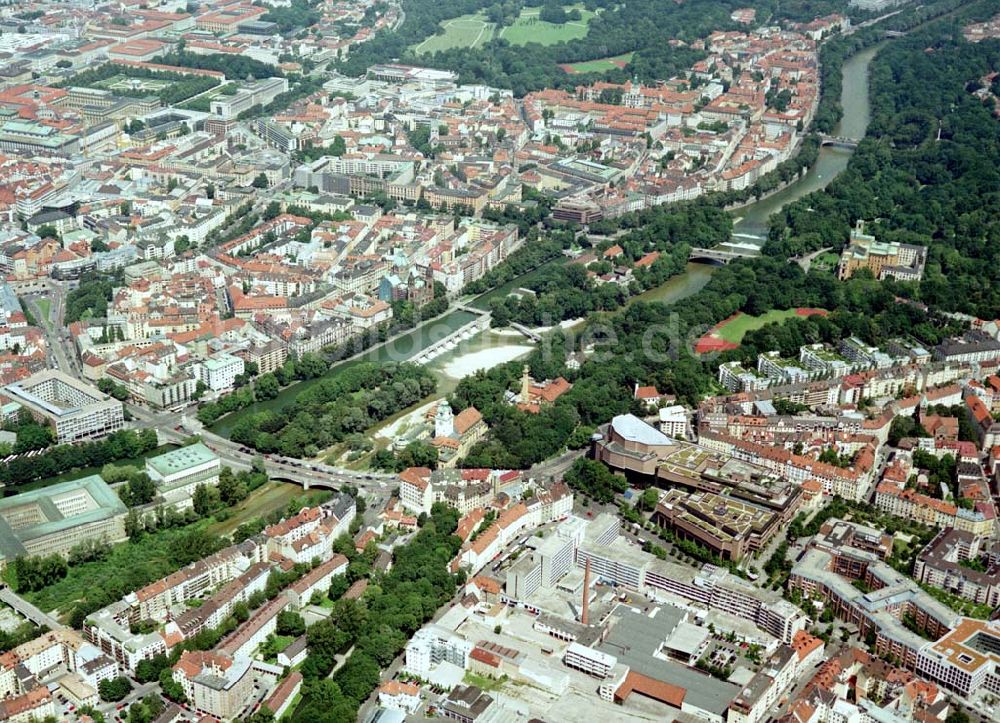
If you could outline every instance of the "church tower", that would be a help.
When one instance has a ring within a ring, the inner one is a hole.
[[[435,427],[434,438],[445,438],[454,436],[454,418],[453,411],[446,399],[441,399],[438,405],[435,418]]]
[[[529,391],[530,387],[529,366],[524,364],[521,381],[520,398],[519,400],[521,404],[527,404],[531,402]]]

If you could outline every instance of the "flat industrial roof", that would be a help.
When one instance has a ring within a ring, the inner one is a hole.
[[[187,470],[218,459],[218,456],[202,443],[197,443],[176,449],[146,460],[146,464],[162,476],[166,476]]]
[[[617,657],[619,661],[645,676],[685,689],[684,703],[720,715],[724,714],[731,702],[740,692],[739,686],[716,679],[696,669],[671,661],[653,657],[661,643],[665,641],[680,622],[681,613],[667,605],[656,609],[655,614],[651,616],[637,611],[632,608],[619,607],[613,615],[613,620],[606,638],[597,648]]]

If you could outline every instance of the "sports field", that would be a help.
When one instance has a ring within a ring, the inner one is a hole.
[[[565,10],[578,9],[582,16],[580,20],[559,25],[538,20],[539,8],[524,8],[513,25],[501,28],[498,35],[514,45],[524,45],[531,42],[547,45],[584,37],[587,32],[587,26],[594,13],[585,9],[582,5],[566,5]],[[496,25],[488,21],[482,12],[451,19],[442,23],[443,33],[430,36],[412,48],[415,53],[422,54],[458,48],[479,48],[497,34]]]
[[[571,74],[605,72],[617,68],[622,68],[630,62],[634,54],[630,52],[617,56],[570,64],[565,64],[561,66],[564,71]]]
[[[806,317],[815,314],[826,315],[830,312],[822,309],[798,308],[785,310],[771,310],[760,316],[747,315],[739,312],[715,326],[712,330],[700,338],[695,346],[695,352],[699,354],[724,351],[737,348],[745,335],[751,331],[759,329],[770,323],[775,322],[779,323],[796,316]]]

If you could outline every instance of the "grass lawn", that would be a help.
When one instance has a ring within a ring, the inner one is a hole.
[[[577,63],[569,64],[562,66],[565,71],[571,73],[588,73],[605,72],[612,69],[624,67],[632,59],[633,53],[630,52],[622,55]]]
[[[587,32],[588,24],[594,13],[585,9],[582,5],[565,5],[566,10],[577,8],[583,17],[578,21],[571,21],[560,25],[537,20],[541,8],[524,8],[514,24],[500,29],[499,36],[514,45],[524,45],[530,42],[549,45],[584,37]],[[417,54],[431,53],[457,48],[473,48],[480,47],[494,37],[497,30],[495,24],[489,22],[482,12],[450,19],[440,24],[445,33],[432,35],[411,48]]]
[[[746,314],[742,314],[724,325],[717,332],[720,337],[726,341],[737,344],[741,341],[747,332],[761,328],[770,322],[781,322],[796,315],[796,309],[787,310],[772,310],[760,316],[753,316]]]
[[[495,679],[470,672],[466,672],[463,678],[463,682],[468,685],[473,685],[478,687],[482,690],[487,692],[499,690],[508,682],[506,675],[499,679]]]
[[[261,649],[267,645],[270,650],[274,651],[274,655],[268,656],[266,657],[271,661],[276,661],[276,657],[277,653],[283,650],[295,640],[295,638],[291,636],[273,634],[273,645],[269,646],[267,640],[258,646],[258,652],[262,652]]]
[[[117,75],[95,83],[95,87],[103,88],[109,90],[140,90],[147,91],[152,93],[163,89],[170,86],[171,82],[165,79],[147,78],[134,78],[123,75]]]
[[[819,256],[813,260],[812,265],[815,268],[835,268],[838,264],[840,259],[839,255],[828,252]]]
[[[284,510],[292,499],[315,492],[306,493],[300,485],[272,480],[253,491],[244,501],[237,505],[232,515],[225,520],[212,523],[209,528],[209,533],[221,535],[229,535],[238,527],[249,520],[259,517],[266,517],[276,510]]]
[[[51,303],[49,298],[39,297],[36,302],[38,307],[42,314],[43,318],[38,320],[41,323],[47,326],[50,325],[50,313]]]
[[[513,45],[524,45],[528,43],[538,43],[542,45],[550,45],[584,37],[587,33],[589,21],[596,14],[587,10],[581,5],[565,6],[567,10],[574,8],[580,10],[582,17],[580,21],[571,21],[560,25],[538,20],[539,8],[525,8],[512,26],[502,28],[499,35]]]
[[[222,93],[224,89],[228,87],[238,88],[237,84],[231,83],[218,86],[202,94],[195,98],[187,100],[176,107],[187,110],[194,110],[202,112],[209,112],[211,101],[223,96],[231,94]]]
[[[412,48],[418,54],[430,53],[457,48],[475,48],[491,39],[495,30],[495,25],[488,22],[482,12],[455,18],[441,23],[446,33],[432,35]]]

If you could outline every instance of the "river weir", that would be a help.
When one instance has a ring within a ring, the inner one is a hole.
[[[461,378],[476,371],[526,356],[533,348],[530,341],[520,334],[509,334],[485,328],[482,312],[488,310],[490,302],[524,286],[546,266],[567,261],[562,257],[472,300],[467,305],[478,310],[457,309],[347,360],[334,364],[326,377],[363,362],[411,361],[426,364],[438,380],[439,392],[450,393]],[[741,247],[748,245],[762,246],[767,237],[769,217],[787,204],[824,187],[846,168],[853,150],[839,145],[825,145],[820,148],[816,163],[798,179],[773,194],[733,211],[734,224],[731,242]],[[881,43],[854,54],[844,63],[841,102],[843,117],[830,136],[855,140],[863,139],[869,122],[868,71],[871,61],[882,47]],[[690,262],[684,272],[634,298],[641,301],[677,302],[696,293],[706,285],[718,266]],[[259,402],[223,418],[210,427],[215,433],[227,436],[233,427],[244,415],[287,406],[300,392],[321,381],[315,379],[291,385],[284,389],[273,399]]]

